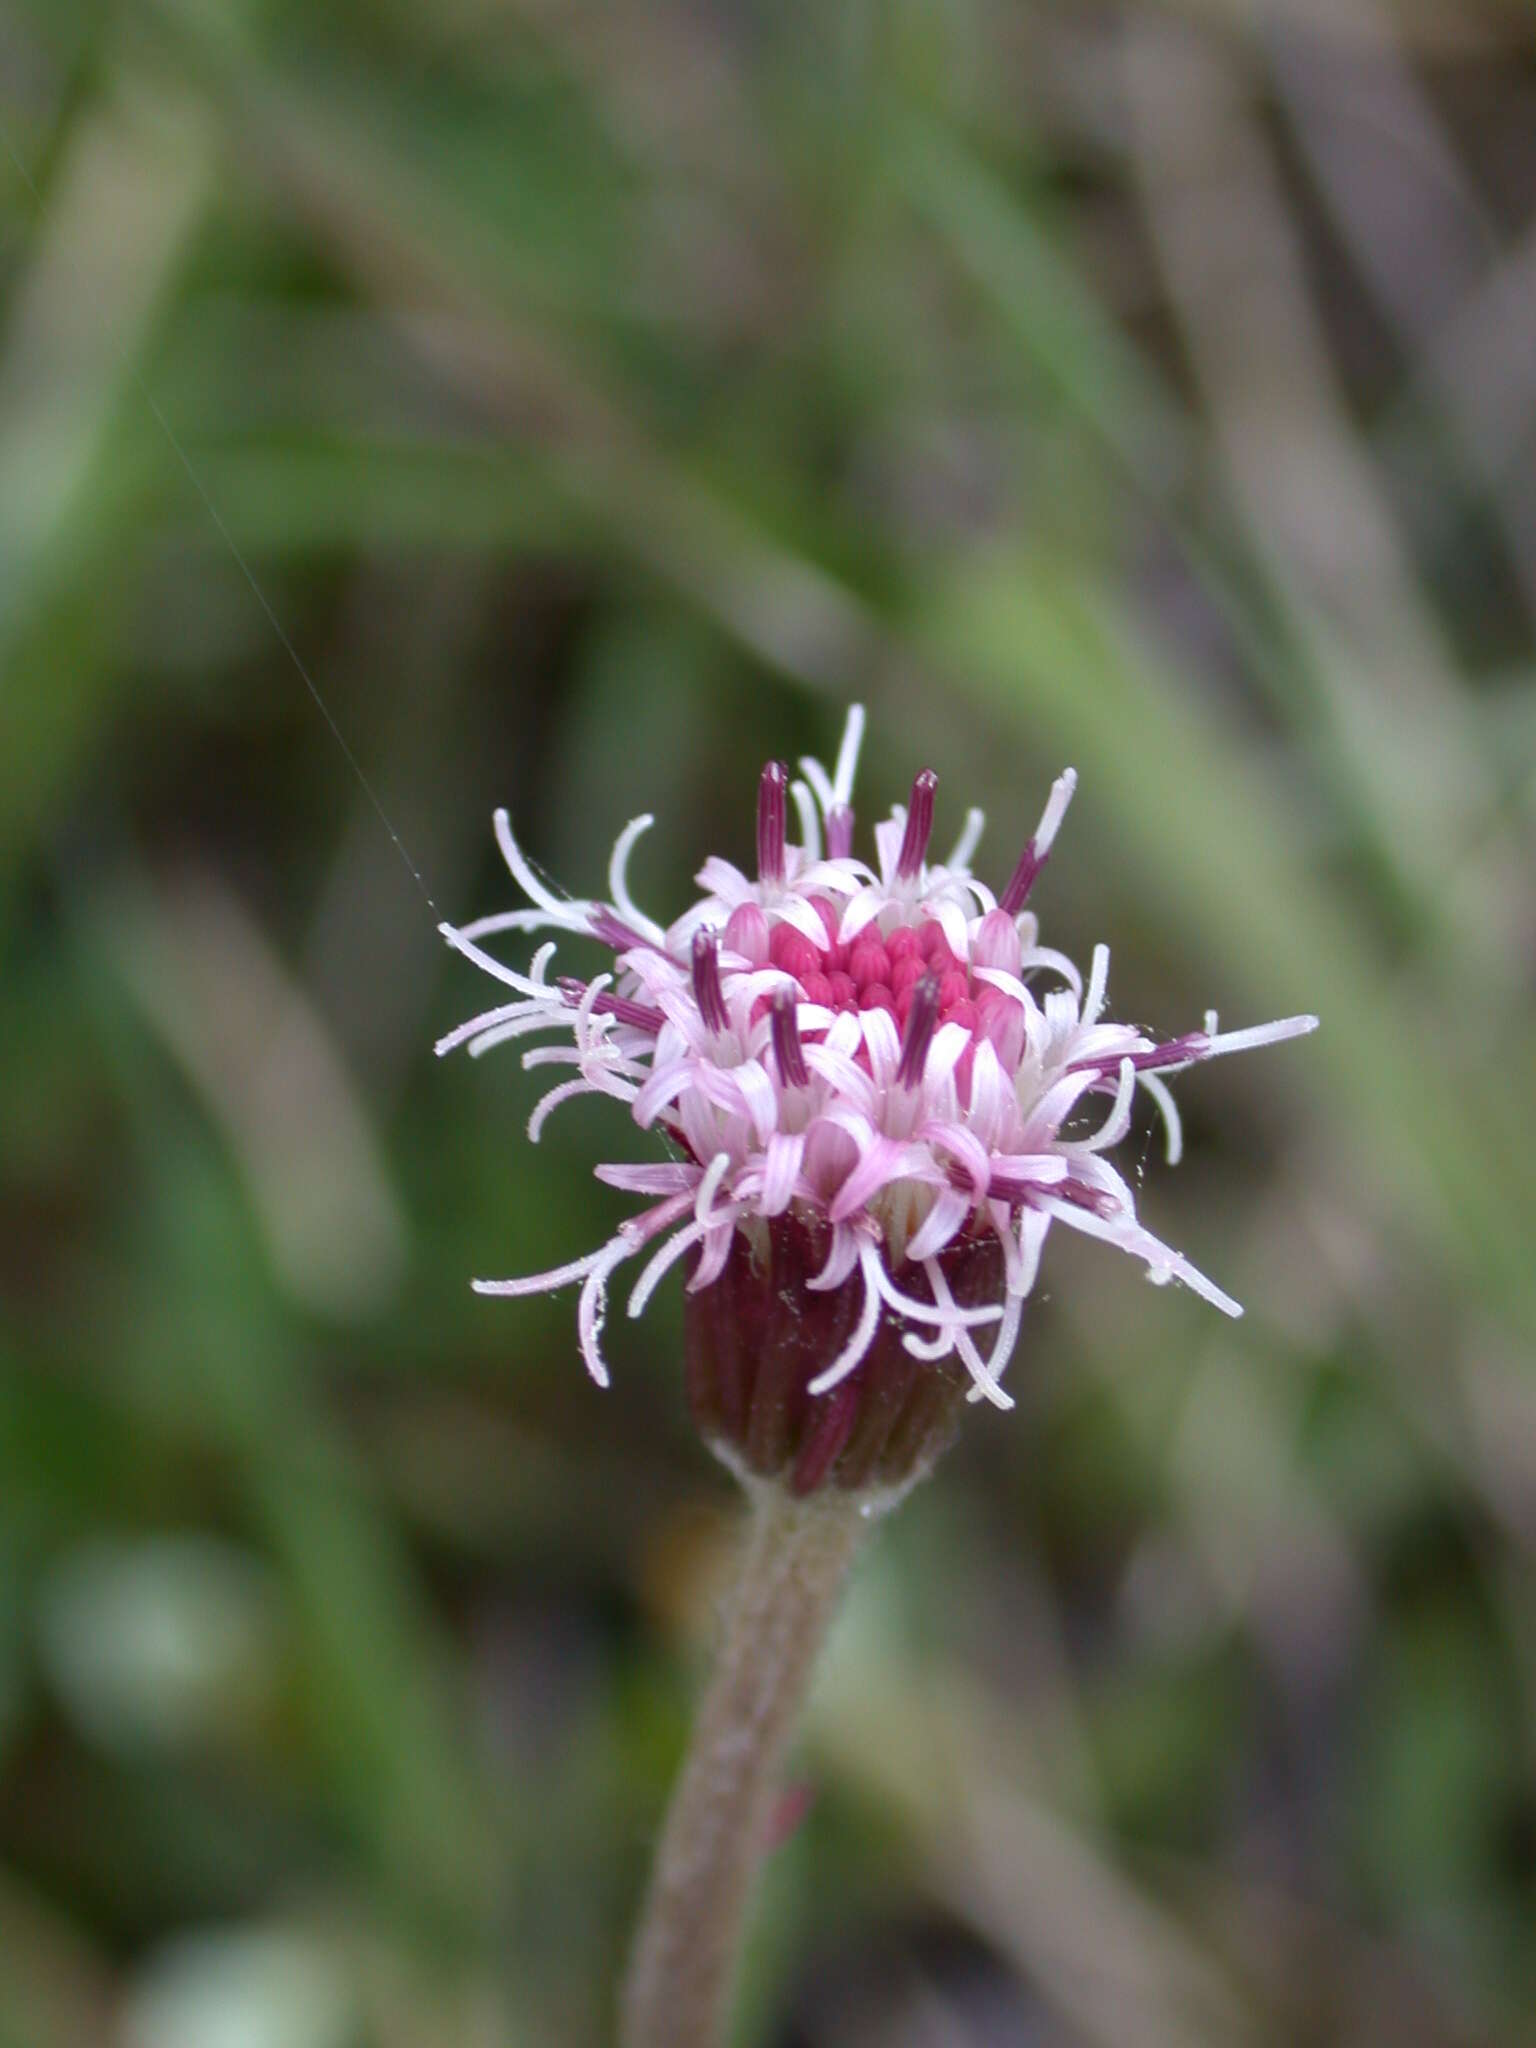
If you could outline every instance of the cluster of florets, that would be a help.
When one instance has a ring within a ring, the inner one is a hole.
[[[601,1180],[651,1201],[605,1244],[567,1265],[528,1278],[475,1282],[482,1293],[520,1295],[580,1283],[580,1349],[600,1385],[608,1378],[599,1346],[607,1284],[618,1265],[650,1250],[628,1300],[637,1316],[670,1266],[692,1253],[691,1293],[711,1289],[734,1256],[751,1258],[781,1218],[794,1221],[820,1258],[803,1282],[809,1296],[858,1290],[835,1354],[819,1361],[803,1392],[823,1396],[858,1372],[883,1328],[917,1361],[960,1360],[976,1397],[1010,1405],[1000,1384],[1053,1222],[1107,1241],[1143,1261],[1153,1281],[1180,1280],[1231,1316],[1239,1304],[1139,1223],[1131,1187],[1103,1156],[1130,1132],[1138,1087],[1156,1104],[1175,1161],[1182,1141],[1166,1076],[1195,1062],[1313,1030],[1310,1015],[1222,1034],[1215,1020],[1165,1043],[1103,1018],[1109,952],[1097,946],[1086,983],[1067,956],[1043,945],[1027,901],[1073,796],[1075,775],[1062,774],[1000,897],[969,872],[984,820],[973,810],[947,862],[929,863],[936,778],[926,770],[875,833],[875,865],[854,857],[851,795],[864,715],[853,709],[833,774],[807,759],[801,781],[771,762],[759,783],[756,879],[715,857],[697,875],[703,898],[667,928],[645,916],[627,890],[627,858],[651,818],[635,818],[614,847],[608,903],[559,897],[533,871],[499,811],[496,838],[530,904],[443,934],[515,996],[443,1038],[439,1052],[554,1031],[562,1042],[525,1051],[524,1065],[572,1068],[533,1111],[531,1138],[559,1103],[587,1092],[616,1097],[642,1129],[660,1129],[674,1155],[662,1163],[600,1166]],[[551,978],[552,941],[520,973],[487,952],[481,942],[499,933],[548,930],[595,940],[613,953],[612,969],[589,979]],[[962,1303],[950,1281],[984,1242],[996,1246],[997,1299]],[[799,843],[787,838],[791,803],[799,821]]]

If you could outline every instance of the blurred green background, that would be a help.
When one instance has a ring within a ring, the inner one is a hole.
[[[1000,883],[1064,762],[1082,789],[1036,904],[1056,945],[1112,944],[1117,1012],[1164,1030],[1317,1009],[1318,1038],[1187,1077],[1185,1166],[1138,1132],[1146,1219],[1248,1302],[1240,1326],[1057,1233],[1002,1419],[988,1412],[884,1535],[857,1582],[805,1732],[810,1816],[773,1863],[743,2001],[741,2042],[788,2048],[1520,2043],[1536,2038],[1536,1030],[1536,26],[1482,0],[1085,1],[3,0],[0,64],[0,2044],[13,2048],[474,2048],[601,2043],[651,1833],[678,1757],[736,1503],[685,1423],[676,1282],[639,1326],[614,1318],[610,1394],[581,1370],[570,1301],[485,1302],[467,1282],[575,1257],[625,1211],[589,1168],[647,1145],[603,1104],[563,1110],[535,1152],[516,1052],[437,1065],[431,1041],[488,995],[435,938],[433,915],[280,640],[288,635],[446,917],[511,905],[489,818],[506,801],[532,854],[574,891],[597,892],[622,823],[654,809],[635,887],[671,916],[706,851],[747,858],[760,762],[834,747],[847,701],[869,702],[864,823],[935,766],[942,838],[984,804],[983,874]]]

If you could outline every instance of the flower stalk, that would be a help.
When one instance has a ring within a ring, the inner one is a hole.
[[[619,2048],[716,2048],[723,2041],[747,1911],[756,1876],[767,1853],[782,1764],[814,1666],[858,1548],[874,1520],[867,1499],[829,1488],[800,1499],[775,1483],[752,1482],[752,1514],[734,1586],[726,1604],[716,1664],[668,1810],[622,1998]]]

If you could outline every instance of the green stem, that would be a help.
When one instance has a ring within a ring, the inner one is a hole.
[[[811,1674],[856,1551],[871,1522],[857,1497],[830,1489],[802,1501],[774,1484],[753,1489],[753,1520],[724,1617],[725,1635],[663,1827],[622,2002],[620,2048],[718,2048],[724,2034],[746,1911],[755,1877],[766,1851],[780,1768]]]

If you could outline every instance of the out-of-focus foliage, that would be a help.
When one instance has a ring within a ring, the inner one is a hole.
[[[618,1213],[588,1168],[638,1138],[588,1104],[528,1148],[516,1054],[437,1066],[431,1038],[480,1001],[279,636],[288,635],[444,915],[509,903],[488,830],[498,800],[550,872],[589,892],[625,819],[655,810],[636,886],[665,912],[706,850],[746,856],[759,762],[831,744],[849,698],[871,704],[865,814],[933,764],[950,824],[982,802],[998,880],[1064,761],[1083,787],[1038,902],[1053,940],[1113,944],[1118,1009],[1163,1029],[1317,1009],[1317,1039],[1187,1078],[1188,1163],[1172,1175],[1146,1135],[1146,1214],[1250,1304],[1241,1326],[1058,1241],[1014,1371],[1017,1415],[986,1415],[887,1533],[857,1586],[806,1736],[816,1804],[773,1866],[743,2005],[743,2043],[1513,2044],[1536,2029],[1536,831],[1536,45],[1525,9],[1459,0],[1259,0],[1259,5],[862,0],[843,6],[566,0],[10,0],[0,29],[0,2038],[18,2048],[499,2048],[603,2041],[627,1923],[681,1734],[734,1502],[683,1421],[674,1298],[612,1333],[615,1389],[599,1396],[578,1364],[568,1302],[487,1303],[467,1281],[573,1257]]]

